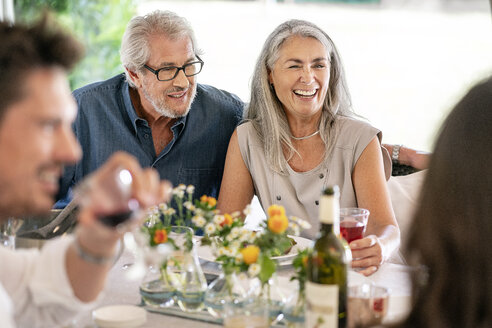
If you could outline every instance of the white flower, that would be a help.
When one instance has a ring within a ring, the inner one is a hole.
[[[238,252],[241,247],[241,242],[237,240],[235,240],[230,243],[231,255],[232,256],[233,256],[238,253]]]
[[[243,257],[242,253],[237,253],[235,256],[235,263],[237,264],[241,264],[243,261]]]
[[[148,215],[153,215],[157,213],[158,213],[159,209],[156,205],[149,207],[147,210]]]
[[[195,215],[200,216],[204,216],[205,212],[201,209],[200,208],[196,208],[192,211],[194,211]]]
[[[187,188],[185,184],[179,184],[177,187],[177,189],[182,190],[180,191],[185,191]]]
[[[230,234],[232,239],[234,239],[238,238],[241,232],[241,230],[237,227],[235,227],[231,229]]]
[[[297,223],[301,228],[302,229],[309,229],[313,226],[307,221],[299,218],[295,218],[297,219]]]
[[[243,242],[247,241],[248,243],[250,240],[251,233],[250,231],[245,229],[241,229],[241,230],[239,238],[240,241]]]
[[[250,265],[248,269],[248,273],[250,277],[255,277],[259,274],[261,270],[261,266],[259,264],[255,263],[254,263]]]
[[[184,196],[184,191],[177,188],[173,189],[173,195],[180,199],[182,199]]]
[[[217,252],[218,256],[224,256],[222,255],[229,256],[233,256],[232,252],[231,251],[228,247],[220,247]]]
[[[213,222],[217,225],[221,225],[224,221],[225,219],[223,215],[215,215],[213,219]]]
[[[194,216],[192,219],[193,224],[198,227],[201,228],[208,222],[201,216]]]
[[[215,225],[212,223],[208,223],[205,227],[205,233],[210,235],[211,234],[215,233],[216,229]]]
[[[289,222],[289,226],[288,226],[290,230],[291,230],[293,235],[298,236],[300,234],[300,230],[299,225],[293,222]]]
[[[195,210],[195,206],[193,205],[191,201],[187,201],[183,203],[183,206],[187,209],[191,211],[194,211]]]
[[[167,204],[166,203],[162,203],[158,205],[159,209],[163,212],[167,210],[168,208]]]
[[[167,216],[174,215],[176,212],[174,208],[173,208],[169,208],[167,209],[163,212],[164,214],[165,215],[169,215]]]
[[[231,216],[232,218],[236,218],[240,216],[241,214],[241,212],[240,211],[236,211],[232,213]]]
[[[247,216],[251,213],[251,206],[249,205],[247,205],[243,211],[243,213],[246,217]]]
[[[186,192],[189,194],[193,194],[195,189],[196,188],[192,185],[188,185],[186,189]]]

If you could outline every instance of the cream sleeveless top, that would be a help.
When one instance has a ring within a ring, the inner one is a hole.
[[[374,137],[378,136],[380,143],[382,136],[381,131],[362,121],[345,117],[340,117],[338,122],[340,131],[333,150],[328,160],[319,164],[316,168],[306,172],[296,172],[288,166],[288,174],[284,175],[277,173],[270,169],[258,136],[251,122],[242,123],[237,129],[238,141],[242,157],[252,177],[255,192],[265,212],[271,204],[278,204],[284,206],[288,216],[296,216],[308,221],[312,225],[311,229],[303,231],[301,235],[307,238],[313,239],[319,230],[318,208],[321,191],[327,186],[337,184],[340,189],[340,207],[357,207],[357,201],[352,180],[352,173],[356,163],[365,148]],[[382,150],[385,161],[385,173],[387,180],[391,173],[391,161],[386,151]]]

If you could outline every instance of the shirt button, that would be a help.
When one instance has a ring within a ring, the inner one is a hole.
[[[319,205],[319,201],[317,199],[315,202],[315,205]]]
[[[320,179],[323,179],[324,178],[324,174],[322,172],[319,176]]]
[[[279,195],[277,195],[276,198],[279,202],[281,200],[281,196]]]
[[[149,134],[144,134],[144,138],[147,139],[149,139]]]

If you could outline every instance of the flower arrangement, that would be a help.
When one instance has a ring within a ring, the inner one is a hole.
[[[205,246],[210,245],[216,257],[216,262],[220,263],[225,273],[241,272],[246,273],[251,277],[257,277],[264,286],[277,270],[277,263],[274,258],[288,253],[295,244],[294,239],[288,236],[299,236],[301,229],[307,229],[311,226],[305,221],[295,217],[287,217],[284,208],[278,205],[273,205],[268,208],[267,215],[267,220],[261,223],[259,231],[251,231],[245,227],[244,218],[251,212],[248,205],[243,212],[226,213],[222,214],[216,209],[217,202],[215,198],[204,195],[197,199],[193,200],[194,186],[180,185],[173,189],[173,199],[176,205],[176,210],[168,204],[162,204],[151,209],[142,229],[149,237],[150,246],[154,247],[164,243],[170,243],[176,250],[177,246],[169,234],[171,224],[190,226],[196,231],[203,231],[203,236],[200,243]],[[185,245],[188,250],[193,246],[190,235],[189,242]]]

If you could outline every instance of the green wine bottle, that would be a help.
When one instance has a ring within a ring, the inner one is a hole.
[[[343,244],[339,237],[339,186],[325,188],[321,196],[319,214],[321,228],[307,264],[306,303],[305,321],[307,328],[327,328],[346,327],[347,318],[347,273],[350,260]]]

